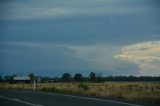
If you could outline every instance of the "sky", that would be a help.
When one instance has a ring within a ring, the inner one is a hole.
[[[87,76],[90,72],[94,72],[97,74],[102,73],[103,76],[107,76],[111,75],[116,76],[124,75],[129,76],[129,75],[140,76],[160,76],[160,0],[1,0],[0,3],[0,75],[12,75],[10,74],[25,75],[31,73],[38,75],[51,76],[59,76],[65,72],[73,74],[80,73]]]

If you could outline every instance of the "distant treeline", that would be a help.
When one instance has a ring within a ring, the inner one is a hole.
[[[98,82],[115,81],[122,81],[120,82],[125,81],[152,81],[152,82],[156,81],[160,81],[160,76],[153,76],[155,77],[149,76],[138,76],[140,77],[134,76],[110,76],[102,77],[102,74],[96,74],[93,72],[91,72],[88,77],[84,77],[81,73],[76,73],[73,77],[70,73],[66,73],[62,74],[62,77],[50,77],[36,76],[32,73],[28,75],[30,78],[30,79],[32,83],[34,79],[35,80],[38,82],[46,83],[55,82]],[[16,77],[16,75],[12,75],[10,76],[6,76],[2,78],[0,75],[0,81],[1,83],[5,82],[10,83],[14,83],[14,77]]]

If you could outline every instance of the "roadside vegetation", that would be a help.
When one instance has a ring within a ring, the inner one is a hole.
[[[73,77],[68,73],[64,73],[61,78],[47,78],[45,77],[41,79],[41,82],[37,83],[36,84],[36,91],[41,91],[58,93],[71,94],[76,94],[89,95],[103,97],[110,97],[128,100],[131,101],[147,102],[152,103],[156,103],[160,104],[160,77],[136,77],[132,76],[124,77],[126,76],[112,77],[113,76],[105,77],[101,77],[101,74],[97,75],[95,73],[91,72],[88,77],[84,77],[79,73],[75,74]],[[31,79],[31,83],[14,83],[14,81],[8,77],[7,76],[5,81],[1,77],[0,89],[6,89],[25,90],[33,90],[33,80],[36,80],[36,77],[32,74],[30,74]]]
[[[80,94],[96,96],[105,97],[113,97],[121,99],[124,99],[132,101],[140,101],[154,103],[160,103],[160,83],[158,82],[107,82],[103,83],[42,83],[36,84],[36,90],[39,91],[46,91],[59,93],[72,94]],[[10,89],[27,90],[32,90],[33,88],[33,84],[13,84],[1,83],[0,85],[0,89]]]

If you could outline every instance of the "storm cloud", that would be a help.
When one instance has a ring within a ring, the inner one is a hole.
[[[4,75],[9,74],[22,74],[35,73],[41,75],[49,75],[53,76],[60,75],[65,72],[76,73],[78,72],[87,75],[92,71],[106,75],[154,75],[152,76],[160,75],[159,47],[160,35],[160,8],[159,10],[160,4],[159,0],[93,0],[53,0],[33,0],[35,1],[28,0],[24,1],[18,0],[2,0],[0,3],[0,74]]]

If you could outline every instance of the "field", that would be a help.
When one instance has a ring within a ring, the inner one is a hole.
[[[160,103],[160,82],[109,82],[105,83],[45,83],[37,84],[36,86],[36,90],[39,91],[46,91],[63,93],[72,94],[81,94],[97,96],[104,97],[113,97],[117,98],[122,99],[133,101],[140,101],[154,103]],[[28,90],[32,90],[33,88],[33,84],[11,84],[3,83],[1,84],[0,85],[0,89],[11,89]]]

